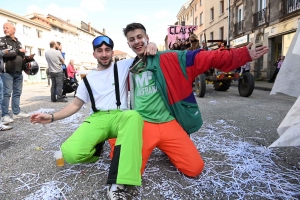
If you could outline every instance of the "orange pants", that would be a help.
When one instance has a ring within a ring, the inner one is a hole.
[[[184,174],[191,177],[195,177],[201,173],[204,167],[204,162],[194,144],[183,129],[176,120],[172,120],[172,121],[164,123],[157,124],[144,121],[143,135],[142,160],[142,164],[141,173],[143,173],[147,162],[154,148],[157,147],[167,155],[176,168]],[[110,155],[111,158],[113,154],[114,143],[115,145],[115,139],[110,139],[109,142],[112,149]]]

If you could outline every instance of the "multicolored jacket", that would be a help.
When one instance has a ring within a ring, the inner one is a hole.
[[[228,72],[237,68],[252,60],[246,47],[238,48],[239,49],[209,51],[200,50],[200,49],[192,51],[184,50],[186,51],[163,51],[159,52],[153,57],[148,57],[147,62],[147,70],[151,71],[154,75],[157,88],[161,94],[162,98],[165,103],[167,108],[187,133],[190,134],[199,130],[203,123],[200,111],[193,92],[192,84],[196,76],[203,73],[211,68],[216,68],[225,72]],[[134,85],[132,81],[132,74],[130,74],[130,90],[131,106],[134,107]]]

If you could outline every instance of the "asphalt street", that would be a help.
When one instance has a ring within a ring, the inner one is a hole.
[[[205,168],[202,174],[194,178],[187,177],[177,171],[164,153],[157,149],[153,152],[143,175],[143,183],[141,187],[127,187],[128,199],[285,199],[300,199],[300,147],[272,148],[266,148],[279,137],[276,130],[282,120],[297,98],[281,95],[269,95],[269,91],[257,90],[248,98],[240,97],[238,93],[237,87],[232,87],[226,92],[217,92],[208,84],[205,98],[196,98],[201,110],[204,123],[201,129],[190,136],[205,161]],[[106,199],[106,180],[110,161],[108,157],[109,149],[107,143],[100,160],[96,163],[72,165],[65,163],[64,167],[55,166],[54,152],[58,150],[60,145],[64,142],[88,115],[90,105],[86,105],[76,114],[66,119],[45,125],[35,124],[30,124],[29,119],[17,119],[12,125],[14,129],[0,133],[0,199],[10,200],[33,199]],[[50,88],[43,84],[38,85],[24,85],[21,106],[22,110],[29,113],[40,112],[52,113],[64,107],[68,103],[50,103]],[[73,100],[73,94],[68,94],[69,101]]]

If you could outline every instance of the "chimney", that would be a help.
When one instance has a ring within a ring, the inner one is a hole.
[[[89,21],[88,26],[88,32],[91,33],[91,23]]]
[[[106,35],[106,31],[104,27],[103,30],[103,34]]]

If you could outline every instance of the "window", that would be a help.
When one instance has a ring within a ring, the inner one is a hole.
[[[195,11],[197,11],[197,2],[195,5]]]
[[[212,31],[210,34],[210,40],[213,40],[214,39],[214,35]],[[210,43],[213,44],[213,42]]]
[[[213,21],[214,19],[214,8],[213,6],[210,10],[210,20]]]
[[[241,22],[243,19],[243,5],[239,5],[241,6],[238,6],[237,11],[237,22]]]
[[[52,29],[59,32],[63,33],[63,30],[60,28],[53,26],[52,25]]]
[[[198,17],[196,17],[195,20],[195,24],[197,27],[198,23],[197,25],[198,19]]]
[[[201,6],[203,2],[201,1],[203,0],[200,0],[200,6]]]
[[[187,13],[186,18],[188,22],[189,19],[189,15]]]
[[[28,35],[29,35],[30,29],[30,27],[23,25],[23,34]]]
[[[38,48],[38,56],[44,56],[44,49]]]
[[[32,53],[32,47],[28,46],[25,46],[26,54],[27,54],[31,55]]]
[[[193,11],[192,9],[190,15],[192,18]]]
[[[287,13],[290,13],[300,9],[300,0],[288,0],[290,1],[286,1],[288,11],[287,9]]]
[[[200,42],[204,41],[203,40],[203,34],[201,34],[200,37]]]
[[[38,38],[42,38],[42,31],[38,30],[39,29],[36,29],[37,35]]]
[[[200,16],[200,25],[204,24],[203,23],[203,13],[201,13]]]
[[[258,11],[260,11],[264,9],[265,7],[266,9],[266,0],[257,0],[258,2],[257,6],[258,4]]]
[[[224,27],[221,27],[219,30],[219,39],[222,40],[223,40],[224,36]]]
[[[220,14],[223,14],[224,12],[224,0],[221,0],[220,3]]]

